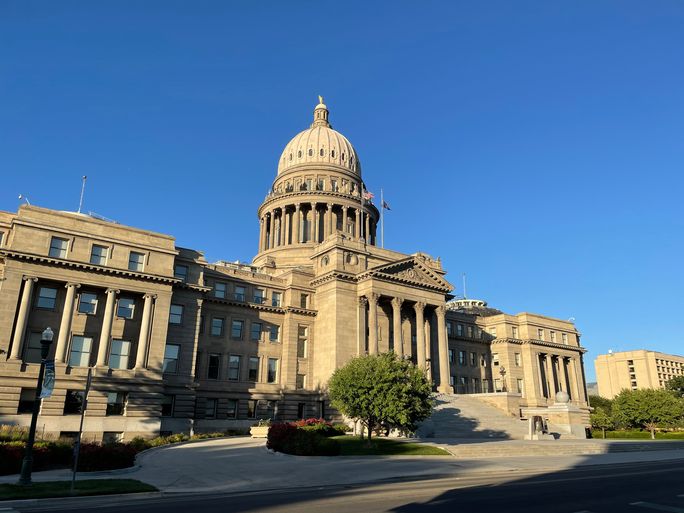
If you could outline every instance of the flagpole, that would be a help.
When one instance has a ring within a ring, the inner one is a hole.
[[[360,199],[361,203],[361,208],[360,225],[359,229],[360,237],[365,243],[364,234],[364,206],[365,202],[364,195],[366,190],[365,185],[361,181]]]
[[[383,190],[381,187],[381,201],[380,203],[381,207],[380,211],[381,217],[380,219],[381,223],[381,246],[384,250],[384,199]]]

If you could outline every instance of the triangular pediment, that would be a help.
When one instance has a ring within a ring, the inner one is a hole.
[[[369,270],[368,274],[375,278],[421,286],[446,292],[450,292],[453,288],[451,284],[444,279],[441,275],[435,272],[415,258],[410,258],[378,266]]]

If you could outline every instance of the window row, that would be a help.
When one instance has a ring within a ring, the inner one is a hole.
[[[51,239],[48,255],[53,258],[66,259],[69,253],[71,240],[64,238],[53,236]],[[111,256],[112,249],[111,246],[92,244],[91,249],[89,263],[96,265],[105,266]],[[130,250],[128,256],[128,270],[138,272],[143,272],[146,261],[147,253]]]
[[[54,287],[46,286],[40,286],[35,301],[35,307],[40,309],[49,310],[55,310],[57,301],[58,289]],[[88,315],[97,315],[100,296],[94,292],[83,291],[78,294],[77,312]],[[131,297],[118,297],[115,310],[117,317],[124,319],[133,319],[135,311],[136,300]]]
[[[196,376],[202,376],[210,380],[219,380],[261,382],[260,371],[262,358],[266,363],[266,383],[279,383],[279,366],[280,360],[276,358],[252,356],[246,357],[234,354],[224,355],[220,353],[209,353],[204,371],[200,368],[201,357],[198,355],[195,372]],[[171,373],[178,369],[178,360],[179,346],[167,343],[164,360],[164,372]],[[223,366],[227,357],[227,367]]]
[[[243,285],[235,285],[220,281],[214,281],[213,286],[213,297],[220,299],[228,299],[243,302],[248,302],[273,306],[278,307],[282,306],[282,292],[278,291],[271,291],[270,302],[267,297],[266,290],[261,288],[253,288],[248,295],[248,288]]]
[[[484,353],[480,355],[478,360],[478,353],[474,352],[468,352],[464,350],[460,350],[457,352],[458,364],[460,366],[483,367],[487,367],[487,362],[489,358],[494,366],[499,366],[499,353],[492,353],[490,357]],[[519,368],[522,364],[522,360],[521,353],[514,353],[514,365]],[[452,364],[456,363],[454,350],[450,349],[448,351],[449,363]]]
[[[94,348],[93,337],[82,335],[73,335],[70,346],[68,364],[72,367],[90,367],[93,363],[93,358]],[[128,369],[131,358],[131,342],[123,340],[115,339],[111,341],[109,355],[109,368],[114,369]],[[40,341],[42,337],[41,332],[29,332],[28,339],[24,351],[23,359],[27,363],[41,363],[41,345]]]
[[[107,401],[106,404],[106,416],[121,416],[126,415],[126,411],[128,404],[128,393],[119,391],[106,392]],[[81,414],[84,402],[85,390],[67,390],[64,403],[63,410],[63,415],[72,415]],[[19,403],[17,410],[17,414],[31,414],[36,403],[36,388],[21,388]]]

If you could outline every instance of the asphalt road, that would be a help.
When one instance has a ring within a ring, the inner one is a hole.
[[[186,512],[216,513],[265,512],[272,513],[317,512],[352,513],[376,513],[385,512],[408,513],[474,512],[521,513],[643,513],[659,511],[684,513],[684,460],[570,469],[536,476],[517,472],[502,472],[469,477],[398,481],[359,486],[311,488],[235,494],[195,495],[168,495],[161,497],[119,497],[58,501],[50,503],[14,506],[15,511],[32,513],[54,511],[86,512],[167,513]]]

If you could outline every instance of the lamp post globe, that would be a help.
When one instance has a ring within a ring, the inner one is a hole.
[[[35,438],[38,414],[39,414],[41,398],[40,397],[44,378],[45,366],[54,335],[52,328],[48,327],[43,331],[41,338],[41,362],[37,382],[29,433],[25,448],[25,455],[22,463],[21,472],[18,484],[27,486],[31,484],[31,475],[33,460],[33,449]]]

